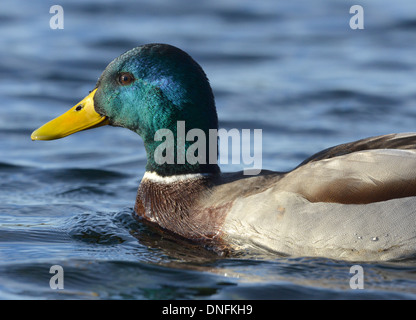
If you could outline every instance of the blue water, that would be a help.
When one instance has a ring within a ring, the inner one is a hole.
[[[315,152],[337,144],[375,135],[416,130],[416,3],[412,0],[389,1],[371,0],[361,1],[364,9],[364,30],[351,30],[349,8],[357,2],[340,0],[290,1],[259,0],[162,1],[58,1],[64,10],[64,30],[52,30],[49,25],[51,1],[24,1],[2,0],[0,6],[0,299],[380,299],[416,299],[416,263],[412,261],[384,263],[359,263],[364,269],[364,290],[352,290],[349,284],[351,263],[320,258],[243,255],[224,258],[198,248],[186,247],[160,236],[134,220],[132,215],[136,192],[143,173],[146,159],[141,138],[125,129],[108,127],[82,132],[61,140],[46,142],[31,142],[30,133],[42,124],[72,107],[91,90],[102,71],[111,60],[132,47],[151,42],[171,43],[190,53],[205,69],[214,91],[221,128],[263,129],[263,168],[281,171],[291,169]],[[51,265],[61,265],[64,270],[64,290],[52,290],[49,286]],[[240,171],[245,165],[221,165],[224,171]]]

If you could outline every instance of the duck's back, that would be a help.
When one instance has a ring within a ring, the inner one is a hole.
[[[292,255],[320,256],[350,260],[386,260],[407,258],[416,255],[416,134],[399,134],[370,138],[328,149],[313,156],[289,173],[278,175],[269,174],[258,180],[257,192],[247,193],[233,200],[233,204],[224,222],[223,229],[226,238],[237,248],[254,247]],[[250,188],[255,189],[251,183]]]

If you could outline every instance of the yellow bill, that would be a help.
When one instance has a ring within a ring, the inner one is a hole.
[[[97,113],[94,108],[94,96],[97,89],[95,89],[79,103],[65,113],[45,124],[33,132],[31,136],[31,140],[50,140],[59,139],[67,136],[79,131],[90,129],[109,124],[108,118]]]

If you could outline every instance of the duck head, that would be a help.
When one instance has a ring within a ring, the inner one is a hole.
[[[32,133],[31,140],[50,140],[62,138],[76,132],[105,125],[120,126],[131,130],[137,133],[143,138],[147,155],[147,161],[146,170],[155,172],[164,176],[168,175],[194,173],[213,173],[219,170],[217,164],[209,164],[207,151],[206,163],[190,163],[186,160],[183,164],[178,164],[176,160],[177,156],[176,151],[174,164],[158,164],[154,157],[155,150],[163,142],[155,139],[156,132],[160,129],[168,129],[174,134],[173,147],[177,151],[177,127],[178,121],[184,121],[186,131],[196,128],[201,129],[208,138],[209,129],[218,129],[218,122],[213,93],[206,76],[201,67],[185,52],[173,46],[164,44],[148,44],[129,50],[111,62],[106,68],[100,77],[95,87],[88,96],[64,114],[44,125]],[[191,143],[185,140],[185,152]]]

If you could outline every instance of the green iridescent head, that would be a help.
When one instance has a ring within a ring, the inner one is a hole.
[[[167,129],[172,131],[175,135],[174,143],[176,144],[177,121],[184,121],[186,132],[195,128],[201,129],[208,136],[209,129],[218,129],[218,123],[213,93],[207,78],[201,67],[185,52],[173,46],[164,44],[148,44],[130,50],[113,60],[106,68],[97,82],[96,89],[85,99],[68,111],[73,118],[86,110],[95,114],[93,120],[89,121],[90,125],[80,125],[74,130],[68,128],[57,134],[51,134],[52,128],[58,126],[52,121],[32,134],[32,139],[37,140],[57,139],[75,132],[106,124],[127,128],[137,133],[143,138],[147,154],[147,163],[146,170],[165,175],[204,172],[217,172],[219,167],[215,164],[201,163],[191,164],[187,161],[183,164],[177,164],[175,155],[175,164],[159,164],[155,162],[153,153],[161,141],[155,141],[155,133],[160,129]],[[59,128],[63,128],[62,123],[67,121],[59,121]],[[192,142],[185,142],[186,149]],[[93,100],[93,107],[89,106]]]

